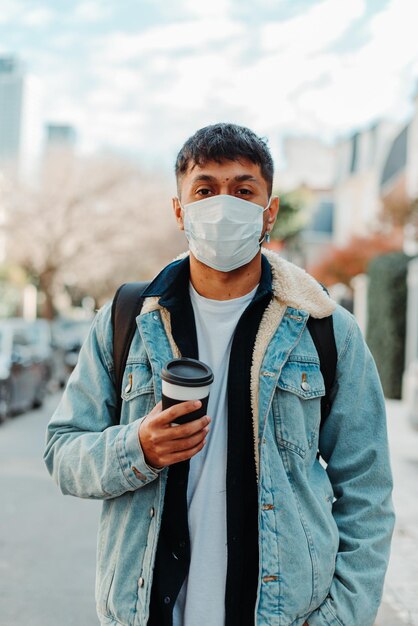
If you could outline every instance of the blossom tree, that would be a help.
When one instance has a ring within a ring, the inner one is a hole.
[[[82,158],[70,152],[54,150],[47,155],[38,184],[31,187],[10,178],[3,178],[0,191],[7,260],[21,265],[44,294],[44,316],[53,318],[55,297],[66,285],[75,286],[83,293],[92,295],[98,303],[109,297],[120,282],[150,277],[164,264],[185,247],[184,240],[170,214],[170,189],[164,177],[144,173],[134,166],[113,158],[98,157]]]

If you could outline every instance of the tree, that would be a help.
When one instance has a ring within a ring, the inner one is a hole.
[[[307,270],[319,281],[326,286],[331,286],[338,283],[342,283],[351,288],[351,280],[355,276],[366,272],[369,262],[375,257],[388,252],[399,250],[402,246],[401,242],[393,238],[380,234],[374,234],[367,237],[353,237],[349,243],[343,247],[331,246],[321,260]]]
[[[303,201],[299,191],[282,194],[273,192],[280,197],[280,207],[279,214],[271,234],[271,239],[286,242],[296,237],[303,228],[305,221],[305,217],[302,209]]]
[[[54,150],[46,158],[38,186],[30,188],[17,180],[3,180],[0,201],[3,206],[7,256],[9,260],[22,266],[45,295],[44,315],[51,319],[54,314],[54,297],[66,285],[74,286],[100,301],[109,297],[119,283],[152,275],[160,264],[169,260],[185,247],[183,238],[177,231],[174,219],[170,220],[169,191],[166,181],[154,175],[143,173],[133,166],[112,158],[80,158],[69,152]]]

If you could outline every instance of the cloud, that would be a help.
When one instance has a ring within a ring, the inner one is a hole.
[[[0,13],[0,24],[5,24],[14,20],[18,15],[21,8],[19,1],[9,0],[3,0]]]
[[[319,52],[340,38],[354,20],[361,18],[365,12],[366,6],[364,0],[351,0],[347,2],[343,0],[323,0],[298,16],[285,21],[279,21],[267,24],[261,28],[262,50],[269,52],[275,51],[284,53],[288,57],[294,55],[307,57],[312,54]]]
[[[78,3],[72,15],[73,21],[90,22],[96,22],[108,18],[112,13],[112,8],[104,2],[101,2],[97,0],[91,0],[85,1],[85,0]]]
[[[196,0],[181,0],[178,4],[181,12],[186,14],[188,16],[200,19],[213,18],[219,18],[219,16],[224,16],[228,15],[231,9],[231,0],[213,0],[201,2],[197,2]]]
[[[51,30],[42,47],[37,40],[25,45],[24,54],[35,70],[36,63],[44,73],[49,116],[77,125],[83,146],[113,145],[127,150],[138,151],[160,161],[168,154],[172,158],[181,142],[198,127],[220,120],[242,123],[271,138],[273,148],[281,133],[307,133],[329,138],[366,124],[384,114],[406,115],[409,106],[408,93],[418,72],[418,40],[409,0],[393,0],[378,13],[367,14],[367,0],[327,0],[299,3],[297,13],[284,1],[263,0],[262,5],[234,0],[216,0],[200,3],[190,0],[179,0],[175,7],[159,0],[141,4],[141,10],[132,0],[109,21],[112,4],[95,0],[79,1],[69,22],[63,26],[49,14],[46,4],[38,4],[30,19]],[[0,20],[13,19],[15,23],[23,5],[21,0],[4,0]],[[350,49],[350,36],[358,27],[362,35]],[[19,31],[20,35],[31,32],[27,23]],[[87,25],[76,29],[76,23]]]
[[[314,101],[317,90],[322,91],[337,70],[337,63],[331,54],[323,52],[344,33],[352,22],[361,18],[365,9],[364,0],[353,0],[350,4],[337,0],[324,0],[298,16],[261,25],[243,23],[228,17],[230,2],[223,3],[224,10],[216,20],[210,18],[203,20],[198,10],[196,19],[159,26],[137,34],[115,33],[101,40],[95,52],[95,62],[112,69],[102,76],[99,99],[105,103],[106,83],[115,87],[125,104],[130,92],[133,103],[137,103],[148,118],[151,128],[156,110],[176,118],[178,125],[192,118],[205,123],[208,118],[227,119],[255,125],[261,132],[279,130],[289,127],[311,128],[312,116],[309,112],[309,101]],[[116,87],[116,76],[128,64],[134,63],[139,80],[131,79]],[[306,104],[300,104],[302,86],[308,86],[311,95]],[[190,15],[194,5],[184,0],[180,7]],[[113,97],[106,102],[116,102]]]
[[[393,0],[386,11],[380,13],[372,20],[370,25],[371,39],[368,45],[363,51],[362,57],[369,65],[373,65],[378,71],[395,72],[400,71],[409,63],[418,59],[418,41],[416,23],[411,14],[411,4],[406,0]]]
[[[336,131],[346,131],[354,125],[362,126],[379,117],[389,117],[404,118],[411,107],[407,94],[412,87],[417,74],[418,44],[415,25],[408,11],[409,4],[404,0],[395,0],[386,9],[372,18],[369,24],[370,39],[360,49],[344,55],[343,60],[335,56],[328,57],[330,63],[326,72],[328,84],[326,88],[319,86],[308,88],[298,95],[297,99],[300,110],[307,118],[325,128]],[[327,56],[323,55],[320,59],[320,64],[326,60]]]
[[[106,69],[97,73],[98,84],[85,101],[105,110],[109,122],[113,114],[115,121],[128,110],[141,112],[142,130],[132,134],[137,148],[163,153],[166,149],[173,152],[186,136],[198,127],[219,120],[228,120],[253,126],[257,132],[275,137],[289,131],[323,135],[328,138],[368,123],[395,106],[407,78],[398,71],[414,56],[415,36],[413,25],[406,26],[407,17],[399,16],[393,4],[372,18],[369,27],[370,39],[360,48],[340,56],[331,49],[352,24],[364,18],[365,4],[363,0],[346,3],[339,0],[324,0],[295,17],[260,25],[247,24],[222,16],[215,20],[201,18],[157,26],[136,34],[116,33],[101,39],[99,47],[94,51],[95,63]],[[387,45],[388,26],[397,22],[406,39],[395,51]],[[115,141],[128,146],[130,133],[126,132],[120,140],[115,136]],[[95,119],[91,119],[96,135],[101,135]],[[390,75],[390,89],[385,81]]]
[[[32,4],[25,0],[2,0],[0,14],[0,24],[12,23],[16,30],[16,23],[23,24],[24,26],[37,28],[40,27],[46,27],[52,22],[55,16],[53,11],[45,5],[41,4],[34,8],[33,3]]]
[[[144,54],[147,55],[159,52],[172,52],[184,50],[193,50],[198,51],[206,46],[215,45],[230,38],[244,35],[244,29],[242,25],[226,20],[208,20],[196,21],[192,21],[172,23],[151,28],[145,31],[131,34],[123,32],[118,32],[99,38],[94,42],[97,49],[96,60],[100,59],[113,64],[124,63],[134,60],[140,60]]]
[[[37,7],[39,8],[26,9],[21,17],[22,22],[26,25],[30,27],[45,27],[49,25],[55,18],[54,14],[49,8],[43,7]]]

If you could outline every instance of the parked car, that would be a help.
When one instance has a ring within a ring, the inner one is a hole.
[[[48,379],[47,369],[45,365],[45,360],[41,358],[35,347],[29,325],[20,319],[0,320],[0,419],[31,408],[36,408],[42,405],[46,391],[46,387]]]
[[[65,351],[62,346],[56,344],[54,340],[53,331],[53,323],[45,319],[37,319],[27,323],[28,325],[35,352],[40,362],[42,362],[45,369],[45,376],[53,388],[62,388],[65,384],[68,377],[68,373],[65,362]]]
[[[92,323],[92,319],[82,319],[80,320],[68,318],[57,318],[53,323],[53,341],[54,345],[64,351],[64,362],[68,375],[73,370],[77,362],[80,349],[88,333]]]

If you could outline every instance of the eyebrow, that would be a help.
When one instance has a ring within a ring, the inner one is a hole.
[[[210,175],[200,174],[193,178],[192,183],[195,183],[201,181],[213,182],[217,182],[219,180],[215,177]],[[257,178],[249,174],[243,174],[235,177],[232,179],[236,182],[243,182],[247,181],[260,182]]]

